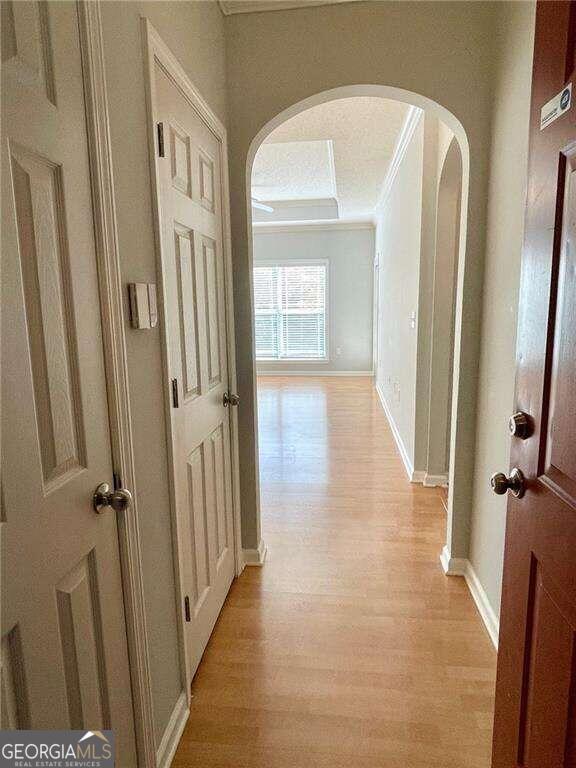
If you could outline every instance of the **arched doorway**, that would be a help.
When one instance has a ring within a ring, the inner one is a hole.
[[[450,468],[447,532],[442,561],[446,572],[450,573],[450,561],[455,552],[463,554],[467,546],[468,522],[467,490],[469,481],[468,468],[469,455],[458,449],[460,443],[467,438],[458,427],[466,422],[470,402],[466,392],[469,385],[467,377],[460,377],[460,363],[463,358],[462,336],[461,332],[466,254],[470,157],[467,135],[461,123],[450,111],[425,96],[394,87],[379,85],[353,85],[331,89],[307,98],[287,108],[266,123],[251,141],[246,157],[244,199],[247,259],[245,265],[235,267],[236,289],[241,283],[243,296],[251,295],[249,305],[243,304],[241,321],[236,321],[237,333],[242,335],[244,345],[249,337],[252,351],[250,365],[238,368],[239,387],[250,393],[241,416],[240,439],[245,452],[242,490],[243,504],[242,532],[244,548],[248,562],[258,562],[265,549],[261,534],[257,434],[257,419],[253,328],[254,324],[254,308],[252,302],[253,239],[251,209],[251,184],[252,168],[257,151],[266,138],[285,121],[310,108],[326,102],[358,96],[378,97],[407,103],[436,116],[450,129],[454,136],[453,143],[461,160],[460,173],[457,263],[458,282],[455,286],[453,376],[450,396],[456,417],[450,426],[449,451],[454,458]]]

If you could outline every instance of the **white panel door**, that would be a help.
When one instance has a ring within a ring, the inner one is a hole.
[[[92,211],[78,17],[76,3],[2,2],[2,499],[2,728],[115,730],[119,766],[136,766],[132,705],[116,520],[113,512],[97,515],[92,508],[92,495],[98,483],[113,481]]]
[[[221,143],[160,67],[156,66],[156,106],[164,137],[164,157],[159,158],[160,201],[163,245],[163,267],[170,378],[177,381],[178,407],[171,407],[176,499],[184,595],[189,601],[188,619],[185,624],[189,674],[194,674],[234,576],[233,520],[229,412],[222,403],[228,384],[225,279],[222,222]]]

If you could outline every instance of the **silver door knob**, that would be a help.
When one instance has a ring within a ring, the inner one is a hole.
[[[508,426],[511,436],[517,437],[524,440],[531,436],[533,430],[532,421],[529,415],[519,410],[510,417]]]
[[[509,490],[515,498],[520,498],[524,495],[525,489],[525,479],[521,470],[515,467],[511,471],[509,477],[501,472],[495,473],[491,478],[491,486],[494,492],[498,495],[503,495]]]
[[[108,483],[102,483],[96,489],[93,495],[93,507],[95,512],[99,514],[106,510],[106,508],[110,508],[117,512],[122,512],[129,508],[132,502],[132,494],[127,489],[122,488],[112,491]]]
[[[223,396],[223,403],[224,407],[233,406],[238,406],[240,402],[240,399],[238,395],[225,392]]]

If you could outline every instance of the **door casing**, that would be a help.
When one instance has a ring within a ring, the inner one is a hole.
[[[236,360],[233,300],[227,131],[190,79],[181,65],[149,20],[142,17],[142,31],[145,59],[145,71],[149,149],[157,271],[159,286],[158,306],[161,331],[164,380],[164,402],[167,434],[170,500],[178,605],[178,626],[181,672],[188,704],[191,697],[191,678],[182,608],[184,595],[182,538],[179,531],[179,523],[176,511],[176,480],[174,468],[174,438],[171,419],[172,404],[169,371],[168,340],[165,307],[165,288],[163,276],[163,256],[160,184],[157,138],[156,64],[160,66],[219,141],[221,154],[222,214],[223,249],[225,273],[226,319],[229,391],[236,392]],[[237,409],[230,409],[230,422],[235,575],[239,576],[244,567],[241,540],[240,494]]]
[[[100,1],[78,0],[80,46],[82,59],[94,223],[104,351],[113,467],[133,494],[131,509],[118,514],[118,533],[127,633],[138,758],[141,768],[156,768],[151,684],[145,614],[140,536],[129,395],[128,368],[124,330],[123,294],[114,197],[114,185],[108,111]]]

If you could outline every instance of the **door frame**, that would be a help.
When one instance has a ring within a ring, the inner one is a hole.
[[[153,707],[144,598],[141,546],[130,406],[128,364],[125,337],[124,301],[116,216],[111,146],[100,0],[78,0],[77,4],[88,144],[99,291],[112,456],[114,470],[133,494],[133,502],[129,511],[117,513],[118,535],[127,636],[138,764],[143,768],[156,768]]]
[[[179,61],[147,18],[142,16],[142,33],[144,52],[149,150],[157,274],[160,288],[158,302],[161,331],[164,384],[164,397],[168,452],[170,502],[174,558],[178,599],[178,628],[182,673],[189,705],[191,697],[191,674],[187,649],[183,610],[184,595],[182,539],[176,505],[176,478],[174,466],[174,436],[172,428],[172,404],[170,390],[168,339],[165,308],[165,290],[163,264],[162,217],[157,145],[157,107],[155,67],[157,63],[220,143],[222,199],[222,230],[226,302],[225,300],[228,365],[228,389],[236,392],[236,359],[233,296],[229,188],[227,131],[186,73]],[[238,447],[238,421],[237,408],[229,410],[231,439],[230,444],[231,458],[235,575],[239,576],[244,567],[241,538],[239,454]]]

